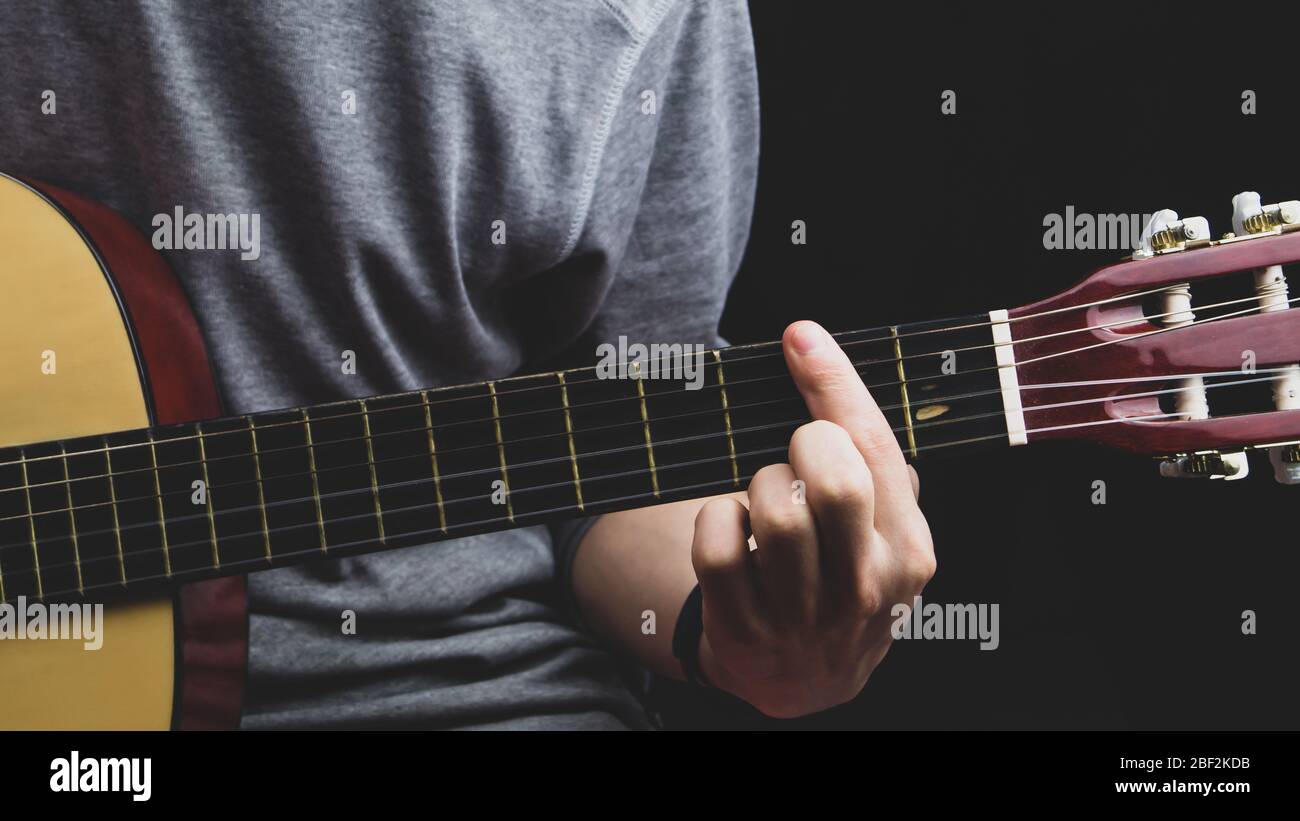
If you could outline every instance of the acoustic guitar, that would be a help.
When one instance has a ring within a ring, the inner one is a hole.
[[[743,489],[759,467],[785,460],[787,441],[809,414],[786,371],[779,342],[706,351],[651,347],[636,361],[239,416],[222,415],[201,333],[177,283],[149,242],[112,211],[66,191],[31,180],[0,175],[0,603],[0,618],[104,602],[101,648],[70,640],[0,640],[0,728],[213,728],[238,726],[246,650],[245,573],[301,563]],[[1211,240],[1206,220],[1163,213],[1133,256],[1097,271],[1070,290],[1022,307],[968,317],[837,334],[911,459],[1065,439],[1085,440],[1156,457],[1165,476],[1233,479],[1246,475],[1246,451],[1267,448],[1278,480],[1300,482],[1300,313],[1291,311],[1282,266],[1300,259],[1300,202],[1261,207],[1257,196],[1241,195],[1232,233]],[[1192,303],[1191,290],[1212,277],[1223,296]]]

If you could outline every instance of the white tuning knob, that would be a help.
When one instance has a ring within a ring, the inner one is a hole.
[[[1246,478],[1249,474],[1249,459],[1244,451],[1235,451],[1221,454],[1226,468],[1224,478],[1227,482]]]
[[[1300,222],[1300,201],[1292,200],[1270,205],[1261,205],[1261,197],[1257,192],[1245,191],[1233,197],[1233,230],[1238,235],[1263,232],[1287,225],[1293,225]]]
[[[1182,248],[1188,242],[1210,239],[1210,230],[1208,221],[1203,217],[1189,217],[1180,221],[1177,213],[1170,209],[1163,209],[1154,213],[1142,231],[1134,257],[1151,257],[1158,252]]]

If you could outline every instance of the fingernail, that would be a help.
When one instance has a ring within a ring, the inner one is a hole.
[[[819,326],[810,322],[798,325],[792,334],[791,342],[796,352],[806,355],[816,350],[821,344],[825,335]]]

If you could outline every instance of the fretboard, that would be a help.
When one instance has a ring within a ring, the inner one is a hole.
[[[192,581],[597,514],[744,489],[759,468],[786,460],[789,437],[810,416],[785,367],[779,343],[703,351],[657,351],[633,367],[578,369],[186,424],[0,449],[0,601],[106,599],[126,592],[153,591]],[[988,317],[974,317],[838,335],[910,459],[1007,443],[1007,427]]]

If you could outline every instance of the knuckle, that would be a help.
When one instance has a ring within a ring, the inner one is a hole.
[[[870,483],[866,471],[858,471],[829,469],[820,473],[809,480],[809,491],[810,495],[833,507],[849,507],[862,504],[868,499],[870,492]]]
[[[884,598],[878,586],[871,581],[857,586],[854,593],[854,602],[860,614],[869,617],[879,613],[884,605]]]
[[[694,538],[691,551],[692,562],[698,575],[726,573],[743,561],[743,552],[734,542],[739,541],[744,532],[745,507],[736,500],[728,498],[712,499],[702,507],[696,517]]]
[[[906,546],[904,554],[904,571],[908,580],[919,586],[923,586],[933,578],[937,570],[937,559],[932,546],[928,539],[918,539]]]
[[[836,423],[826,420],[814,420],[797,427],[791,439],[791,448],[802,448],[807,446],[811,443],[824,441],[831,442],[837,441],[852,447],[852,442],[846,430]]]
[[[707,540],[696,540],[692,548],[692,562],[697,574],[701,576],[714,576],[730,572],[739,564],[737,552],[730,546]]]
[[[928,550],[922,557],[917,560],[915,571],[915,577],[923,585],[932,580],[937,570],[937,560],[932,550]]]
[[[763,533],[765,538],[781,541],[791,541],[796,539],[805,531],[807,524],[803,510],[799,509],[793,504],[779,504],[766,506],[754,514],[756,521],[755,529]]]
[[[788,464],[779,463],[765,466],[756,472],[751,479],[750,487],[755,495],[769,485],[775,486],[780,485],[782,490],[786,490],[787,478],[794,473]]]
[[[712,498],[704,503],[696,515],[696,524],[697,528],[702,524],[729,523],[735,521],[742,521],[745,513],[744,505],[734,498],[726,497]]]

